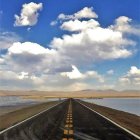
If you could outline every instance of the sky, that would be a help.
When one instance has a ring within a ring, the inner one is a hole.
[[[140,13],[140,0],[134,0],[108,0],[58,0],[34,0],[35,1],[27,0],[0,0],[0,89],[13,90],[25,90],[68,91],[73,91],[89,89],[95,89],[102,90],[106,89],[123,90],[140,90]]]

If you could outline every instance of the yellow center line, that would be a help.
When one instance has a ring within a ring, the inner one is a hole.
[[[74,140],[73,135],[74,133],[73,129],[73,125],[72,112],[72,106],[71,101],[70,101],[67,114],[65,127],[64,132],[64,136],[62,140]]]

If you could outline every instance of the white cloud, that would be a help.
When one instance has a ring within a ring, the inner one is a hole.
[[[137,28],[133,28],[131,24],[129,24],[132,20],[127,17],[122,16],[117,19],[116,18],[115,24],[110,26],[106,28],[101,27],[97,20],[93,20],[95,19],[84,20],[80,20],[77,15],[78,15],[87,9],[90,9],[90,11],[93,11],[93,8],[88,8],[86,7],[84,8],[78,12],[71,15],[60,14],[57,19],[61,19],[62,24],[61,24],[60,28],[71,32],[71,34],[67,35],[63,35],[62,37],[56,38],[56,37],[51,41],[50,46],[51,48],[56,49],[61,59],[61,56],[66,59],[69,64],[73,64],[77,66],[84,66],[85,64],[89,65],[96,62],[106,60],[111,60],[121,58],[125,58],[129,57],[135,53],[137,51],[133,48],[136,44],[136,42],[131,39],[127,36],[124,35],[125,31],[117,28],[119,28],[119,26],[123,29],[122,27],[127,27],[127,26],[131,27],[131,31],[129,31],[130,35],[134,33],[134,29],[135,29],[139,30]],[[63,21],[63,20],[67,20],[68,21]]]
[[[31,2],[27,4],[23,4],[22,9],[20,15],[21,16],[15,15],[15,21],[14,26],[32,26],[36,24],[38,20],[39,13],[37,12],[40,11],[42,9],[43,5],[42,3],[37,4],[33,2]]]
[[[28,78],[29,77],[28,72],[21,72],[18,77],[20,79]]]
[[[123,76],[119,78],[120,83],[124,86],[125,86],[129,88],[131,87],[135,88],[139,88],[140,84],[140,69],[135,66],[131,66],[130,70],[127,72],[128,73]]]
[[[76,66],[72,65],[72,70],[73,68],[72,72],[62,72],[61,74],[62,76],[66,76],[70,78],[71,79],[76,79],[83,78],[83,74],[81,73],[80,72],[77,68]]]
[[[55,51],[54,50],[50,50],[47,48],[45,48],[36,43],[28,42],[21,43],[19,42],[15,42],[17,43],[13,43],[13,44],[8,50],[9,54],[15,54],[28,53],[36,55],[43,54],[48,54],[55,53]]]
[[[137,28],[140,28],[140,26],[138,25],[131,25],[132,21],[133,20],[125,16],[122,16],[118,17],[115,21],[115,25],[111,25],[110,28],[116,31],[120,31],[120,32],[133,34],[138,35],[140,35],[140,30]]]
[[[61,29],[71,31],[78,31],[85,30],[89,28],[93,29],[99,26],[99,23],[93,19],[89,19],[91,20],[85,21],[73,20],[75,21],[72,20],[64,22],[61,26]]]
[[[121,58],[125,58],[129,57],[135,53],[137,51],[133,48],[136,44],[137,43],[128,37],[130,36],[125,36],[124,34],[128,33],[126,31],[128,27],[132,29],[130,30],[129,30],[129,34],[134,34],[134,30],[138,30],[138,28],[134,27],[130,24],[131,20],[127,17],[122,16],[115,20],[115,24],[110,26],[106,28],[101,27],[101,25],[95,20],[91,18],[91,19],[87,20],[83,20],[82,19],[77,17],[85,17],[83,16],[79,16],[79,13],[84,13],[82,12],[86,10],[84,9],[90,9],[93,13],[93,8],[88,8],[86,7],[84,8],[78,12],[71,15],[60,14],[57,19],[61,19],[62,24],[61,24],[60,28],[71,32],[71,34],[67,35],[63,35],[62,37],[56,38],[56,37],[51,41],[50,46],[54,49],[56,49],[60,57],[62,56],[68,59],[65,60],[68,60],[70,64],[75,64],[73,65],[81,66],[86,64],[89,65],[98,61],[109,60],[111,60]],[[63,20],[67,20],[68,21],[63,21]],[[80,14],[83,15],[85,14]]]
[[[100,83],[104,82],[104,80],[103,76],[99,75],[96,71],[88,71],[84,73],[81,73],[76,66],[72,65],[72,71],[70,72],[63,72],[62,71],[61,76],[68,77],[70,79],[79,79],[83,80],[88,79],[95,79],[100,82],[102,82]]]
[[[61,37],[55,37],[51,42],[49,48],[46,48],[36,43],[30,42],[21,42],[15,37],[17,39],[6,40],[11,37],[6,35],[6,39],[0,39],[7,43],[3,46],[5,46],[6,50],[5,54],[0,55],[0,62],[1,66],[0,73],[2,75],[0,78],[0,86],[3,87],[11,87],[15,85],[20,88],[26,88],[26,87],[35,89],[55,90],[71,90],[90,89],[94,87],[97,88],[104,88],[113,87],[112,83],[107,83],[107,80],[113,81],[112,79],[108,78],[104,75],[99,74],[96,70],[91,70],[94,64],[100,61],[104,61],[130,57],[135,51],[134,46],[136,45],[136,41],[134,41],[127,36],[127,33],[134,35],[140,35],[136,31],[137,27],[129,23],[133,22],[127,17],[120,17],[116,19],[115,24],[105,28],[100,25],[94,18],[97,18],[92,8],[87,8],[87,7],[72,15],[67,15],[63,14],[59,15],[60,22],[61,24],[60,29],[65,30],[70,32],[65,34]],[[127,86],[131,84],[136,86],[139,85],[139,69],[136,67],[131,67],[130,71],[120,78],[121,83],[127,83]],[[20,22],[20,26],[27,24],[24,20],[24,13],[19,18]],[[109,70],[106,74],[112,74],[113,77],[114,70]],[[35,17],[38,17],[38,11],[40,8],[35,12],[30,12],[36,15]],[[28,11],[26,8],[27,4],[22,10],[21,13]],[[30,24],[32,22],[29,20]],[[56,24],[54,22],[52,25]]]
[[[113,31],[110,29],[106,29],[99,27],[98,27],[94,29],[87,29],[78,33],[70,34],[72,35],[65,35],[61,38],[54,38],[51,43],[51,47],[55,49],[57,49],[59,54],[64,57],[64,56],[69,60],[71,64],[78,65],[83,65],[83,67],[86,63],[88,65],[95,62],[103,60],[108,60],[120,58],[126,58],[132,55],[133,53],[134,52],[130,49],[127,49],[127,46],[131,45],[132,46],[136,45],[134,44],[136,43],[123,37],[122,33],[117,31]]]
[[[58,16],[58,19],[63,20],[75,19],[90,18],[98,18],[98,15],[93,11],[93,7],[88,8],[90,7],[85,7],[79,11],[78,12],[73,14],[74,15],[66,15],[62,13]]]
[[[74,14],[74,17],[78,19],[85,18],[98,18],[98,15],[93,11],[93,7],[88,8],[90,7],[84,7],[83,9]]]
[[[33,75],[29,75],[29,73],[25,72],[18,73],[13,71],[7,70],[3,70],[5,71],[0,70],[0,89],[7,89],[11,90],[12,88],[12,90],[23,89],[27,90],[30,89],[36,89],[36,90],[40,88],[42,84],[44,84],[46,80],[44,78],[44,82],[43,79],[40,78]]]
[[[7,66],[14,70],[15,71],[19,71],[17,72],[23,71],[30,72],[28,73],[35,72],[40,73],[41,70],[45,71],[53,66],[52,61],[56,61],[54,60],[58,58],[54,58],[57,57],[56,51],[52,49],[45,48],[42,46],[36,43],[28,42],[20,43],[22,42],[14,42],[12,46],[8,48],[7,53],[1,58],[5,60]]]
[[[43,73],[48,73],[52,74],[53,73],[57,73],[71,70],[71,65],[67,62],[65,57],[59,55],[56,49],[49,49],[42,46],[36,43],[30,42],[23,42],[25,43],[18,42],[14,42],[8,49],[6,54],[1,56],[1,64],[5,62],[5,64],[0,66],[3,70],[4,68],[12,70],[18,72],[24,71],[30,73],[39,73],[43,71]]]
[[[136,66],[132,66],[129,72],[127,73],[130,75],[140,76],[140,68],[139,70]]]

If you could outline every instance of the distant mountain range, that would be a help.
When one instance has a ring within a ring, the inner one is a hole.
[[[22,96],[24,98],[35,98],[35,99],[55,97],[69,97],[74,98],[78,97],[85,98],[112,98],[110,97],[114,98],[129,97],[137,97],[135,98],[139,97],[140,99],[140,91],[138,90],[130,90],[118,91],[110,89],[106,90],[97,90],[89,89],[85,89],[85,90],[69,92],[59,91],[38,91],[34,90],[30,91],[12,91],[0,90],[0,96]]]
[[[108,93],[112,92],[110,93],[115,92],[120,93],[125,92],[130,93],[134,92],[135,93],[140,93],[140,90],[125,90],[119,91],[111,89],[101,90],[87,89],[83,90],[80,91],[84,92],[100,92],[107,93],[108,91]]]

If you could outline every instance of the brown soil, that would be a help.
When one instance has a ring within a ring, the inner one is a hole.
[[[102,106],[94,104],[89,103],[82,101],[80,102],[84,103],[87,106],[98,112],[103,115],[109,118],[115,122],[126,128],[131,131],[140,136],[140,116],[135,115],[121,111],[117,110]]]

